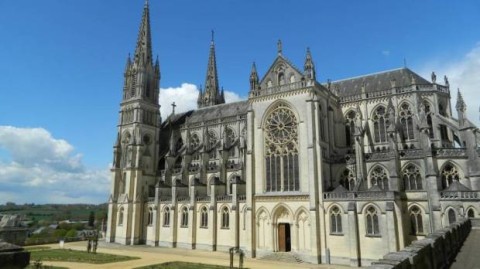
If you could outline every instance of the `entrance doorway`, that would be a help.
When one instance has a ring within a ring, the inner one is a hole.
[[[281,223],[279,224],[278,225],[278,251],[281,252],[287,252],[291,251],[291,241],[290,224],[285,223]]]

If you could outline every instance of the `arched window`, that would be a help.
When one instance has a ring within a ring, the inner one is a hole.
[[[346,189],[350,191],[353,191],[355,186],[356,181],[355,180],[355,176],[351,170],[349,169],[345,169],[342,174],[341,174],[339,183]]]
[[[121,226],[123,225],[124,213],[124,208],[122,208],[124,207],[120,208],[118,215],[118,225]]]
[[[222,211],[222,217],[221,228],[224,229],[228,229],[229,227],[229,209],[226,207],[224,207]]]
[[[200,228],[208,228],[208,210],[206,206],[204,206],[203,208],[202,206],[201,213],[201,217]]]
[[[330,231],[333,234],[340,234],[343,232],[342,229],[342,222],[341,213],[340,209],[336,206],[335,206],[331,209],[330,218],[330,228],[331,226]]]
[[[449,224],[452,224],[456,222],[456,213],[454,209],[450,208],[448,211],[448,218]]]
[[[421,190],[423,189],[422,184],[422,180],[419,169],[415,165],[411,164],[409,164],[402,172],[402,174],[405,190]]]
[[[188,209],[187,207],[183,207],[182,212],[181,227],[188,227]]]
[[[458,171],[455,166],[449,163],[447,164],[446,164],[441,173],[442,183],[443,190],[449,187],[453,182],[454,181],[459,181],[459,175]]]
[[[165,207],[164,212],[163,226],[167,227],[170,226],[170,209],[169,207]]]
[[[217,152],[216,145],[218,140],[217,136],[214,131],[209,131],[208,134],[208,144],[210,152],[209,153],[209,158],[212,159],[216,159],[217,157]]]
[[[298,133],[297,128],[298,124],[297,119],[293,112],[285,104],[278,104],[270,113],[266,118],[264,127],[265,135],[265,148],[266,182],[265,186],[267,192],[289,191],[300,191],[299,176],[298,147]]]
[[[347,113],[345,117],[345,123],[346,141],[346,145],[348,146],[352,146],[356,143],[354,143],[355,123],[355,119],[356,115],[355,111],[352,110]]]
[[[372,206],[371,206],[367,208],[366,213],[366,231],[368,236],[376,236],[380,235],[379,223],[378,214],[376,208]]]
[[[399,119],[402,127],[403,137],[406,140],[410,140],[414,139],[414,131],[413,118],[413,114],[408,103],[404,103],[400,106],[399,115]]]
[[[154,225],[153,224],[153,209],[154,208],[150,207],[148,209],[148,216],[147,220],[148,226]]]
[[[423,221],[421,211],[417,206],[413,206],[410,210],[410,215],[411,231],[413,235],[417,235],[422,234],[424,233],[423,226]]]
[[[283,72],[282,72],[278,74],[278,85],[284,85],[285,83],[285,76]]]
[[[385,117],[386,115],[386,111],[385,107],[381,106],[380,106],[374,111],[372,119],[374,127],[374,139],[376,143],[386,142],[387,140],[386,125],[386,121]]]
[[[381,189],[385,190],[387,190],[389,189],[388,182],[388,177],[386,172],[384,168],[380,166],[376,166],[372,171],[370,175],[370,181],[372,186],[378,185]]]
[[[467,217],[471,219],[471,218],[475,218],[475,212],[473,208],[470,208],[467,212]]]
[[[424,101],[424,107],[427,120],[427,123],[429,127],[429,134],[430,138],[434,138],[433,123],[432,118],[433,112],[431,111],[431,107],[428,101]]]

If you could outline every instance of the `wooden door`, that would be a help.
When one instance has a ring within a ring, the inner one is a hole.
[[[286,250],[286,224],[284,223],[282,223],[278,225],[278,250],[281,252],[285,252]]]

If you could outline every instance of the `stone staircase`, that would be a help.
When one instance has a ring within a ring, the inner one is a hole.
[[[288,263],[295,263],[299,264],[300,263],[304,263],[304,261],[302,260],[292,252],[274,252],[274,253],[258,258],[261,260],[267,260],[283,262]]]

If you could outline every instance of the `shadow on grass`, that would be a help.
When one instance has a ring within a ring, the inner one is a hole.
[[[29,249],[31,256],[30,260],[35,261],[37,260],[42,261],[54,261],[73,262],[84,263],[101,264],[118,262],[137,259],[141,258],[137,257],[100,253],[95,254],[84,251],[80,251],[68,249],[45,249],[33,250]]]

